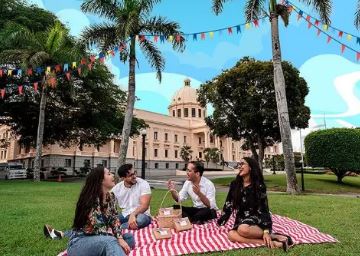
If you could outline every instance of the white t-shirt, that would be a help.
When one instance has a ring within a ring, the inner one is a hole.
[[[136,177],[137,183],[129,188],[124,185],[124,181],[122,181],[113,187],[111,191],[114,193],[119,206],[122,210],[122,213],[124,217],[125,217],[132,213],[136,208],[140,206],[140,197],[143,195],[150,195],[151,193],[151,189],[147,181],[137,177],[137,179]],[[148,209],[143,213],[150,216],[150,209]]]
[[[179,193],[179,201],[183,201],[187,199],[189,195],[193,202],[193,206],[197,208],[203,208],[207,207],[201,200],[194,192],[192,186],[193,188],[193,184],[191,181],[187,180],[184,184],[182,188]],[[202,176],[199,184],[200,188],[200,191],[209,199],[210,203],[210,208],[213,209],[218,209],[216,204],[216,200],[215,196],[216,192],[214,184],[208,179]]]

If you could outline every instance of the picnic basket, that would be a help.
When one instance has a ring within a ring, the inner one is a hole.
[[[165,199],[169,193],[169,192],[174,191],[178,194],[179,193],[175,190],[169,190],[165,195],[161,203],[159,211],[157,218],[158,222],[158,226],[161,228],[174,228],[174,221],[182,217],[182,207],[181,202],[179,202],[180,208],[181,209],[174,209],[173,207],[165,208],[162,207]]]

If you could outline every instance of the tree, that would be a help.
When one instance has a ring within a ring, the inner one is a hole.
[[[271,61],[257,61],[251,58],[245,57],[238,62],[233,68],[224,71],[223,73],[202,85],[198,92],[198,99],[201,105],[204,106],[209,103],[214,107],[214,111],[212,115],[204,119],[214,133],[220,136],[228,136],[236,140],[244,139],[243,149],[250,149],[253,155],[258,161],[260,166],[262,166],[265,148],[271,146],[280,141],[280,129],[277,120],[276,104],[272,65]],[[299,76],[299,71],[288,62],[283,62],[285,74],[285,79],[287,83],[286,94],[289,104],[289,109],[290,123],[291,127],[297,127],[304,128],[308,126],[308,121],[310,117],[310,111],[308,107],[304,105],[305,101],[305,97],[308,93],[308,88],[305,80]]]
[[[283,70],[282,68],[281,51],[279,35],[278,22],[280,16],[283,20],[286,27],[288,25],[289,15],[288,9],[284,1],[283,4],[277,4],[277,0],[269,0],[269,13],[266,13],[265,6],[268,1],[258,0],[247,0],[245,7],[245,14],[247,22],[257,19],[265,13],[269,17],[271,25],[272,53],[273,58],[274,80],[275,91],[278,115],[278,120],[280,128],[281,138],[285,160],[285,168],[287,175],[287,192],[293,194],[300,193],[297,183],[292,145],[290,124],[288,112],[288,103],[286,97],[286,88]],[[329,17],[331,10],[331,0],[313,0],[315,1],[302,0],[305,4],[313,6],[319,13],[322,21],[327,24],[331,23]],[[223,5],[227,0],[213,0],[213,10],[217,15],[222,11]]]
[[[12,22],[7,24],[4,34],[5,45],[12,45],[11,49],[4,50],[1,54],[1,58],[4,64],[8,64],[19,65],[25,67],[52,66],[66,61],[70,62],[79,60],[84,52],[76,44],[70,37],[67,30],[58,20],[53,26],[49,28],[44,32],[33,33],[27,28]],[[41,84],[42,85],[37,135],[36,150],[36,154],[34,162],[34,180],[40,181],[40,165],[42,153],[42,148],[44,129],[45,112],[48,90],[51,79],[55,77],[57,74],[44,72],[42,75]]]
[[[311,167],[324,167],[330,169],[337,177],[337,183],[343,183],[342,179],[346,174],[349,171],[360,173],[360,129],[338,128],[332,128],[334,129],[318,130],[307,135],[304,142],[307,162]]]
[[[180,155],[183,160],[187,163],[192,159],[192,155],[193,151],[191,148],[191,146],[184,145],[181,149],[180,151]]]
[[[161,0],[131,0],[113,1],[85,0],[81,7],[84,12],[94,13],[108,20],[106,23],[94,25],[84,31],[83,35],[83,39],[91,45],[97,44],[104,52],[120,46],[120,60],[123,62],[129,61],[129,76],[127,104],[124,125],[122,131],[119,159],[119,166],[125,163],[130,133],[130,130],[133,118],[133,112],[135,100],[135,74],[136,52],[136,35],[139,39],[138,45],[147,58],[150,64],[157,72],[157,77],[161,82],[161,73],[165,65],[165,61],[157,47],[151,41],[147,40],[143,34],[161,35],[167,38],[173,35],[172,44],[175,50],[184,50],[184,39],[181,35],[178,24],[174,22],[168,21],[163,17],[152,17],[151,12],[154,5]]]
[[[208,168],[208,164],[211,160],[212,163],[218,163],[220,160],[220,152],[218,148],[205,148],[203,152],[204,153],[204,157]]]

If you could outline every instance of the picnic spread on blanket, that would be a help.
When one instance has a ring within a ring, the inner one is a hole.
[[[129,232],[133,234],[136,242],[136,247],[130,252],[129,256],[142,255],[152,255],[156,256],[163,255],[181,255],[193,253],[200,253],[232,250],[246,248],[260,247],[260,244],[234,243],[228,239],[227,235],[233,226],[236,217],[233,214],[226,225],[219,227],[216,222],[216,218],[202,225],[193,224],[191,229],[179,232],[177,232],[173,229],[169,228],[159,228],[158,222],[155,219],[152,224],[145,228],[137,230],[125,230],[125,232]],[[273,226],[273,232],[291,236],[294,244],[307,244],[330,243],[338,242],[335,238],[327,234],[321,232],[316,228],[295,220],[285,217],[273,214],[272,216]],[[158,233],[168,237],[165,239],[155,239],[154,230],[163,231]],[[66,256],[66,250],[57,256]]]

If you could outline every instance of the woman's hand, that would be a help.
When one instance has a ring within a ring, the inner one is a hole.
[[[274,247],[271,236],[269,233],[265,232],[264,231],[263,238],[264,243],[268,248],[272,248]]]
[[[129,246],[123,238],[119,238],[118,241],[119,244],[122,248],[126,254],[129,254],[131,249],[130,248]]]

